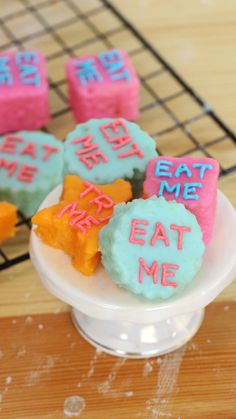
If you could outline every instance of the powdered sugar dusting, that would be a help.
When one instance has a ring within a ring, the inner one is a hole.
[[[12,382],[12,377],[11,376],[7,376],[5,380],[5,384],[8,385],[10,385]]]
[[[84,374],[83,375],[81,380],[77,385],[78,388],[82,387],[83,384],[90,378],[91,378],[94,373],[95,369],[95,366],[97,362],[98,358],[101,353],[101,351],[100,349],[96,349],[93,356],[90,361],[89,364],[89,366],[87,372]]]
[[[26,348],[23,344],[17,351],[16,356],[16,358],[19,358],[25,355],[26,353]]]
[[[50,373],[55,364],[55,361],[57,357],[55,357],[51,355],[47,355],[38,360],[36,365],[39,366],[33,371],[32,371],[26,376],[25,381],[25,386],[27,387],[31,387],[37,385],[42,375]]]
[[[152,419],[157,419],[161,417],[173,417],[172,413],[168,411],[169,409],[169,403],[171,399],[174,392],[178,377],[179,371],[185,351],[185,346],[172,353],[165,355],[161,364],[160,367],[157,379],[157,384],[156,393],[154,398],[150,399],[146,402],[146,407],[152,415]]]
[[[144,365],[143,372],[143,376],[146,377],[153,371],[153,361],[149,362],[148,360]]]
[[[126,360],[125,358],[121,358],[116,361],[109,374],[106,380],[99,384],[98,384],[97,388],[99,393],[104,395],[108,393],[109,391],[110,395],[112,393],[111,386],[112,388],[112,384],[116,378],[117,374],[121,367],[125,364]]]

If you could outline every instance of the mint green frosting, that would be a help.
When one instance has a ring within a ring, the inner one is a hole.
[[[92,119],[85,123],[77,125],[75,129],[68,134],[65,143],[65,164],[64,168],[65,174],[75,174],[93,183],[102,184],[107,184],[112,182],[119,178],[132,179],[135,175],[135,173],[139,173],[139,178],[141,177],[140,173],[144,174],[149,160],[156,157],[157,153],[155,149],[155,141],[136,124],[127,121],[121,118],[117,119],[106,118],[104,119]],[[92,169],[88,169],[86,165],[81,159],[82,156],[86,156],[86,153],[78,155],[75,151],[85,150],[84,143],[71,144],[74,139],[83,137],[92,135],[91,144],[95,144],[99,147],[95,151],[102,152],[107,158],[109,162],[105,162],[102,158],[98,157],[98,163],[93,165]],[[99,126],[111,123],[115,121],[122,121],[126,126],[128,130],[127,135],[120,126],[116,135],[113,131],[108,131],[112,138],[128,135],[131,136],[132,141],[118,149],[111,149],[117,143],[110,143],[104,136]],[[125,153],[132,149],[134,142],[143,153],[144,157],[142,159],[135,154],[125,158],[118,158],[119,153]]]
[[[145,297],[149,299],[166,299],[177,293],[179,293],[192,281],[202,264],[202,259],[205,248],[203,243],[201,230],[194,215],[185,208],[184,205],[154,196],[146,200],[140,199],[134,200],[126,204],[120,204],[115,207],[114,215],[106,226],[104,226],[100,232],[99,244],[102,255],[102,262],[111,279],[118,285],[125,288],[134,293]],[[158,262],[158,283],[154,285],[152,276],[143,271],[143,282],[139,284],[139,258],[143,259],[150,269],[154,261]],[[174,271],[174,277],[166,278],[170,282],[175,282],[178,287],[164,286],[161,283],[162,263],[179,265],[179,269]],[[145,245],[136,244],[129,241],[131,230],[131,222],[135,219],[148,221],[149,225],[145,226],[140,224],[135,228],[145,230],[146,234],[141,234],[135,233],[135,239],[140,239],[145,241]],[[168,248],[161,239],[157,241],[151,247],[150,242],[154,234],[155,228],[157,222],[161,223],[164,227],[170,244]],[[177,249],[178,237],[178,232],[170,229],[171,224],[182,226],[186,226],[191,228],[191,232],[184,233],[183,238],[183,246],[182,250]]]
[[[14,204],[28,217],[34,214],[47,194],[56,186],[62,182],[63,176],[63,144],[53,136],[39,131],[20,131],[22,132],[13,133],[0,137],[0,196],[0,200],[6,200]],[[19,181],[17,178],[21,169],[24,165],[33,166],[37,168],[34,174],[31,182]],[[21,142],[14,141],[15,146],[12,155],[8,152],[1,151],[4,143],[4,139],[9,136],[15,136],[20,137],[24,140]],[[42,161],[46,154],[46,150],[41,146],[45,144],[49,146],[58,148],[58,152],[52,152],[47,161]],[[20,154],[30,142],[35,145],[35,157],[31,154]],[[9,175],[9,171],[4,166],[3,160],[8,164],[12,162],[18,162],[13,174]]]

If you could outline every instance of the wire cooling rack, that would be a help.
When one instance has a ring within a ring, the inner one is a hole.
[[[154,138],[158,137],[157,150],[160,154],[167,154],[175,156],[188,155],[213,157],[219,160],[222,177],[236,170],[235,159],[235,135],[215,113],[165,60],[108,0],[12,0],[1,4],[0,17],[0,47],[1,51],[28,49],[40,49],[46,57],[48,66],[52,119],[46,130],[62,140],[73,127],[74,123],[70,108],[67,103],[66,90],[66,84],[64,76],[64,64],[69,56],[78,56],[88,53],[98,53],[110,48],[116,47],[126,50],[130,55],[139,75],[141,82],[141,115],[138,122]],[[29,258],[28,245],[30,226],[30,222],[19,213],[19,220],[16,236],[5,243],[0,250],[0,270],[8,268]]]

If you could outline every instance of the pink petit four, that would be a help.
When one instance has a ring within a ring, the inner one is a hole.
[[[37,129],[47,124],[49,120],[48,89],[45,61],[41,53],[37,51],[22,51],[18,52],[0,53],[0,132],[1,134],[13,131],[23,130],[32,130]]]
[[[137,118],[139,113],[139,80],[127,53],[114,49],[102,53],[98,55],[88,55],[78,58],[71,58],[66,64],[66,68],[68,83],[68,89],[69,101],[74,113],[77,122],[84,122],[92,118],[98,118],[109,117],[111,118],[122,117],[128,120],[133,120]]]
[[[144,183],[144,194],[147,198],[153,195],[162,196],[168,200],[174,200],[185,205],[186,208],[194,214],[202,230],[204,243],[206,244],[211,240],[214,223],[216,207],[218,175],[219,175],[219,165],[216,160],[209,158],[200,158],[188,157],[178,158],[161,156],[154,159],[149,162],[146,174],[146,179]]]

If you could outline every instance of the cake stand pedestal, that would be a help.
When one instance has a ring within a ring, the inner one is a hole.
[[[93,277],[85,277],[73,268],[69,257],[61,251],[45,245],[36,235],[32,229],[30,244],[30,252],[32,261],[43,283],[51,293],[68,304],[72,307],[72,319],[77,329],[84,338],[96,347],[112,355],[134,358],[145,358],[163,354],[174,350],[186,343],[198,330],[202,321],[205,307],[234,279],[236,272],[236,217],[234,209],[230,203],[222,193],[218,192],[217,212],[213,238],[206,250],[202,267],[192,282],[181,294],[165,301],[151,301],[140,298],[116,286],[110,279],[100,264]],[[41,205],[40,209],[47,207],[58,202],[61,192],[61,185],[50,193]]]
[[[204,313],[204,309],[193,313],[183,314],[175,317],[160,321],[146,324],[141,324],[133,322],[110,320],[98,320],[90,316],[84,314],[73,308],[72,309],[72,319],[76,328],[85,339],[94,346],[112,355],[123,356],[129,358],[145,358],[163,354],[170,352],[178,348],[187,342],[196,332],[200,328]]]

